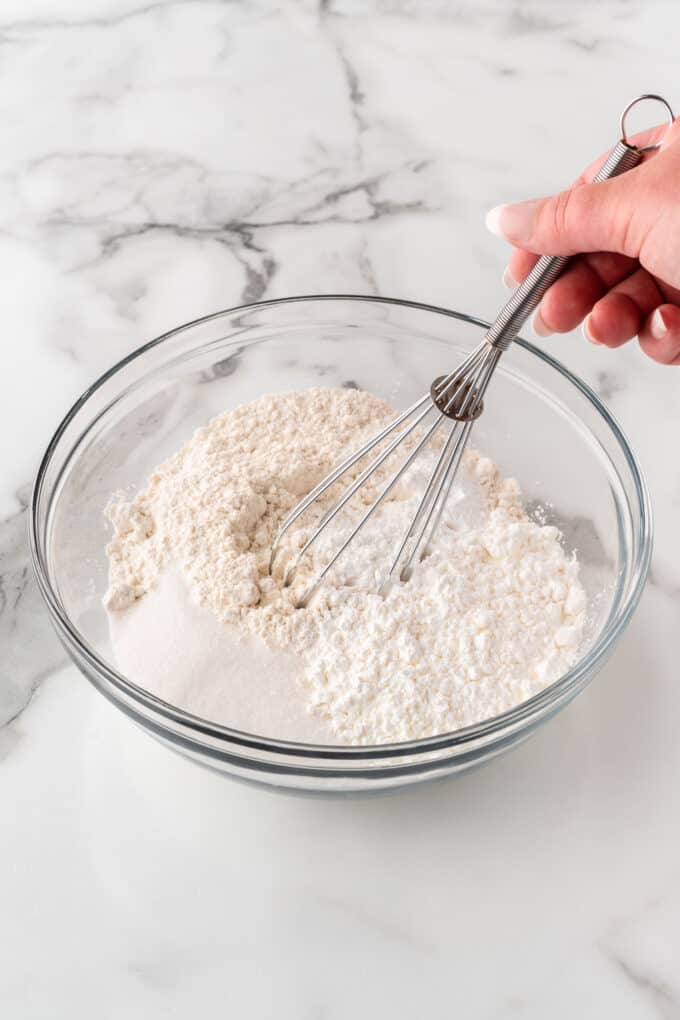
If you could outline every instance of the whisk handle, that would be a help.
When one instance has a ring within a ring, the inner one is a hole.
[[[541,256],[527,277],[512,295],[488,330],[485,338],[490,345],[501,351],[507,350],[528,318],[537,307],[545,294],[571,260],[569,256]],[[638,97],[627,106],[621,117],[621,140],[617,142],[599,171],[593,179],[594,184],[617,176],[637,166],[641,162],[645,152],[659,147],[656,145],[639,148],[626,140],[625,118],[635,105],[644,100],[653,100],[661,102],[665,108],[671,124],[674,118],[673,112],[666,100],[656,95],[647,94]]]

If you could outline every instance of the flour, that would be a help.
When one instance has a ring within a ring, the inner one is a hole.
[[[139,599],[152,599],[166,570],[178,570],[195,604],[229,627],[299,659],[299,681],[306,708],[341,743],[364,744],[406,740],[446,732],[495,715],[533,695],[562,675],[576,659],[585,619],[585,600],[575,559],[565,556],[557,530],[526,519],[517,483],[501,477],[492,462],[473,451],[467,453],[444,514],[431,555],[421,563],[408,583],[396,583],[384,598],[375,591],[417,506],[438,451],[428,448],[340,560],[307,610],[295,610],[295,599],[341,543],[399,462],[396,456],[355,497],[303,559],[292,588],[282,588],[282,571],[339,489],[314,506],[288,533],[271,576],[269,570],[270,545],[283,517],[336,463],[393,417],[393,409],[373,395],[355,390],[320,389],[267,396],[216,418],[152,474],[145,489],[130,501],[119,493],[107,508],[115,533],[109,545],[110,585],[105,602],[112,616],[124,616]]]

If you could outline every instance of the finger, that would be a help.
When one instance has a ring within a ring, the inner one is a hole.
[[[488,213],[486,223],[489,230],[509,241],[514,247],[533,254],[558,255],[571,255],[604,251],[637,258],[643,241],[658,216],[658,210],[652,202],[640,202],[639,175],[644,169],[637,167],[623,175],[597,184],[586,184],[543,198],[497,207]],[[531,262],[523,259],[515,264],[519,271]]]
[[[652,312],[662,299],[654,280],[642,267],[621,282],[595,304],[589,316],[584,322],[584,335],[592,342],[614,348],[620,346],[637,335],[643,322]]]
[[[515,246],[534,253],[568,256],[584,252],[611,251],[636,258],[650,223],[650,203],[641,203],[636,199],[639,177],[644,168],[636,167],[621,176],[595,184],[585,184],[550,196],[515,204],[496,207],[487,215],[487,227]]]
[[[532,321],[532,329],[540,336],[566,332],[575,328],[590,311],[594,304],[611,288],[626,278],[637,264],[635,260],[605,252],[601,252],[580,257],[571,264],[547,292]],[[527,253],[516,253],[525,259],[513,257],[504,277],[507,286],[517,286],[516,273],[523,277],[525,265],[536,260]]]
[[[603,252],[595,255],[585,256],[573,262],[546,293],[540,305],[540,313],[534,327],[542,325],[544,331],[538,330],[540,335],[568,332],[577,327],[600,299],[614,286],[624,281],[636,265],[636,261]]]
[[[655,277],[656,281],[665,303],[672,304],[680,306],[680,289],[669,284]]]
[[[581,255],[578,260],[571,263],[559,279],[558,283],[570,274],[575,266],[584,262],[592,269],[601,280],[606,289],[614,285],[631,273],[637,264],[637,260],[626,256],[610,252],[599,252]],[[503,281],[507,287],[516,287],[524,280],[535,264],[538,257],[534,254],[514,248],[509,263],[503,275]],[[675,301],[675,296],[669,296],[668,301]]]
[[[639,338],[640,348],[652,359],[662,364],[669,365],[680,365],[680,308],[674,305],[665,304],[656,308],[644,323],[640,331]]]
[[[527,276],[537,261],[538,256],[532,253],[515,248],[512,251],[508,265],[503,275],[503,281],[506,287],[513,288],[517,287]]]
[[[530,252],[552,255],[568,255],[606,250],[637,257],[645,237],[658,218],[658,209],[654,201],[640,201],[639,182],[645,179],[648,167],[641,165],[617,177],[596,183],[582,183],[554,195],[509,205],[497,206],[488,213],[486,222],[489,230],[505,238],[514,246]],[[661,128],[665,146],[680,138],[680,128],[676,122],[670,129]],[[589,176],[590,169],[583,176]]]
[[[568,332],[577,326],[607,290],[599,277],[585,261],[579,260],[569,267],[554,285],[547,291],[534,315],[532,327],[539,336]]]
[[[594,344],[615,348],[624,344],[637,334],[641,322],[639,311],[634,301],[628,295],[611,293],[595,305],[590,315],[584,319],[582,329],[585,339]]]

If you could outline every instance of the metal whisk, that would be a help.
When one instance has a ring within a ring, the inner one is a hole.
[[[435,379],[429,392],[397,417],[378,434],[339,465],[298,504],[284,521],[272,545],[270,570],[283,536],[310,506],[366,455],[382,444],[387,444],[323,515],[307,540],[285,571],[284,585],[290,584],[301,560],[359,489],[417,429],[421,431],[413,448],[370,506],[297,601],[299,609],[306,606],[333,566],[444,423],[449,423],[449,430],[414,516],[397,549],[381,587],[383,592],[398,573],[400,580],[407,580],[411,575],[414,563],[425,555],[431,545],[475,421],[483,411],[483,399],[501,355],[507,350],[528,318],[568,263],[570,258],[543,256],[506,303],[478,346],[455,371]],[[669,124],[675,117],[667,101],[660,96],[646,94],[636,98],[623,111],[620,122],[621,137],[593,180],[600,182],[618,175],[638,165],[646,152],[659,146],[636,147],[626,139],[626,119],[633,107],[645,100],[653,100],[664,105]],[[433,413],[435,421],[424,424]]]

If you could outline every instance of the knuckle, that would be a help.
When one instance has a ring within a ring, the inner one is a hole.
[[[552,217],[552,226],[554,231],[558,236],[562,236],[567,233],[571,224],[573,205],[573,198],[574,194],[573,190],[568,190],[560,193],[556,196],[553,204]]]
[[[543,207],[539,221],[539,239],[542,244],[553,245],[559,243],[563,244],[573,231],[574,227],[574,212],[573,189],[555,194]]]
[[[612,215],[611,220],[611,234],[615,242],[616,249],[625,255],[636,257],[640,252],[644,239],[634,216],[631,214],[619,217]]]

